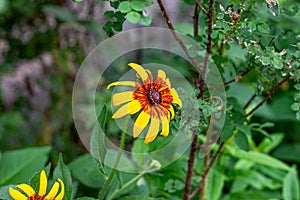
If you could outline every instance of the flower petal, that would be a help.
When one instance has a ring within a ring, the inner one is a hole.
[[[112,98],[112,102],[114,106],[118,106],[119,105],[127,102],[132,100],[133,91],[125,91],[127,92],[122,92],[114,94]]]
[[[165,137],[168,136],[169,132],[169,121],[167,117],[165,116],[163,116],[162,118],[161,116],[162,130],[160,134],[161,135]]]
[[[141,132],[142,132],[149,122],[150,118],[150,115],[148,111],[148,113],[143,110],[142,111],[137,118],[134,124],[133,131],[133,137],[135,138],[139,136]]]
[[[158,133],[160,125],[159,119],[155,117],[153,117],[152,116],[151,121],[148,131],[146,135],[146,137],[144,141],[145,144],[147,144],[153,141],[156,137]]]
[[[171,116],[168,115],[169,118],[172,119],[173,119],[175,115],[173,106],[171,105],[168,109],[170,112]]]
[[[64,185],[63,181],[59,178],[58,179],[59,184],[60,182],[61,190],[60,192],[55,199],[58,200],[62,200],[64,196],[64,191],[65,193],[64,189]]]
[[[34,190],[30,185],[26,184],[20,184],[16,186],[19,190],[20,189],[25,192],[27,196],[30,197],[34,196],[35,198],[36,194]]]
[[[140,102],[138,100],[134,100],[130,102],[129,103],[124,105],[117,110],[113,115],[112,118],[120,118],[128,114],[134,114],[138,112],[142,108]]]
[[[107,86],[107,90],[108,89],[113,86],[117,86],[120,85],[124,86],[139,87],[140,85],[140,83],[132,81],[118,81],[116,82],[111,83]]]
[[[135,63],[129,63],[128,65],[134,69],[141,78],[143,82],[144,81],[148,78],[148,74],[144,68],[140,65]]]
[[[17,190],[12,188],[11,186],[9,189],[9,193],[11,197],[15,200],[28,200],[28,198],[23,194]]]
[[[171,94],[173,98],[173,101],[172,102],[176,104],[181,108],[182,108],[182,103],[178,96],[177,92],[173,87],[171,90]]]
[[[59,183],[57,182],[55,182],[47,196],[46,195],[45,200],[53,200],[55,197],[59,189]]]
[[[47,178],[46,174],[44,170],[42,170],[40,174],[40,180],[39,191],[38,196],[44,196],[46,194],[47,184]]]
[[[157,77],[161,78],[164,82],[166,79],[166,75],[164,71],[162,70],[158,70],[158,72]]]

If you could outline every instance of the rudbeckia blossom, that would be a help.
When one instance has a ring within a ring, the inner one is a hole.
[[[147,144],[153,141],[157,136],[160,130],[161,125],[161,130],[160,135],[167,137],[169,133],[169,123],[174,117],[174,109],[172,104],[177,104],[181,109],[182,103],[175,89],[171,87],[170,81],[163,70],[158,70],[156,79],[153,80],[152,74],[149,70],[145,70],[142,66],[134,63],[130,63],[129,66],[137,72],[137,77],[142,80],[137,82],[133,81],[124,81],[114,82],[108,85],[107,89],[113,86],[131,86],[136,90],[117,93],[113,95],[112,100],[113,106],[118,106],[124,104],[113,114],[112,118],[121,118],[129,114],[134,114],[140,112],[134,124],[133,131],[133,136],[134,138],[138,137],[148,124],[150,123],[144,142]]]
[[[40,180],[39,191],[38,196],[32,187],[30,185],[26,184],[20,184],[15,187],[18,189],[13,189],[11,186],[9,189],[9,193],[11,197],[15,200],[62,200],[64,196],[64,184],[61,179],[58,178],[58,182],[55,182],[48,194],[46,196],[47,184],[47,178],[46,174],[44,170],[42,170],[40,174]],[[57,196],[57,194],[59,190],[59,186],[61,187],[60,192]]]

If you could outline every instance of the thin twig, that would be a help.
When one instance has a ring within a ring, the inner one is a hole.
[[[169,16],[163,3],[162,0],[157,0],[157,1],[162,12],[162,14],[165,19],[167,24],[173,35],[175,39],[181,47],[187,56],[188,58],[197,69],[201,71],[202,68],[201,67],[198,63],[196,59],[193,58],[189,55],[188,50],[179,36],[176,32],[174,27],[171,21]]]
[[[190,153],[188,163],[187,176],[186,174],[185,187],[183,197],[184,200],[187,200],[189,196],[191,188],[191,184],[192,180],[194,165],[195,157],[197,149],[197,145],[198,141],[197,132],[193,132],[193,138],[194,136],[191,146]],[[198,25],[199,25],[198,21],[199,15],[198,10],[198,6],[196,5],[194,10],[193,23],[194,33],[194,37],[198,36]],[[198,73],[195,73],[194,76],[195,80],[195,84],[196,88],[200,87],[200,82]]]
[[[215,85],[209,88],[205,88],[204,90],[211,90],[226,86],[234,82],[237,82],[246,75],[250,72],[250,70],[246,70],[246,71],[239,75],[235,76],[235,78],[223,83],[224,84],[221,84]]]
[[[199,0],[195,0],[195,2],[200,9],[207,15],[208,15],[208,11],[197,1]]]
[[[263,100],[254,107],[250,112],[245,115],[245,117],[247,117],[254,113],[257,109],[261,107],[272,95],[280,86],[291,78],[291,75],[288,75],[287,77],[278,82],[278,83],[275,87],[271,88],[267,95],[268,96],[265,96]]]
[[[212,158],[212,159],[206,169],[199,183],[193,192],[190,194],[188,199],[190,199],[195,196],[202,187],[204,183],[206,178],[207,178],[208,174],[212,167],[214,163],[220,154],[225,144],[225,142],[221,142],[219,147],[217,151],[213,157]]]
[[[257,95],[257,93],[254,93],[252,96],[245,105],[244,104],[243,110],[246,110],[248,107],[253,101],[256,97]]]

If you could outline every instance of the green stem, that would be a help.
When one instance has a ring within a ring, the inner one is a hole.
[[[120,192],[132,184],[140,178],[146,173],[144,172],[143,172],[139,174],[125,184],[120,188],[116,189],[107,199],[107,200],[111,200]]]
[[[122,131],[121,139],[120,141],[119,150],[116,159],[114,163],[114,165],[109,175],[109,176],[100,192],[99,196],[99,200],[105,199],[104,198],[105,192],[106,192],[113,178],[121,158],[122,153],[124,146],[126,135],[125,131],[124,131]],[[129,117],[125,123],[125,129],[126,131],[126,129],[128,122]]]

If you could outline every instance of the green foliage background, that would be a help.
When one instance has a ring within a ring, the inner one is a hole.
[[[165,26],[162,15],[149,12],[150,8],[160,13],[156,2],[149,0],[84,1],[71,2],[67,0],[61,1],[42,0],[25,2],[21,0],[12,1],[2,0],[0,4],[0,72],[1,76],[0,103],[0,199],[11,199],[7,194],[8,186],[23,183],[37,184],[36,178],[40,170],[45,169],[49,177],[62,177],[66,187],[65,199],[96,199],[111,169],[93,159],[82,145],[77,135],[72,117],[71,102],[72,87],[78,70],[85,56],[100,42],[127,28],[134,23],[135,27],[150,26]],[[234,79],[238,80],[226,87],[228,105],[227,116],[221,139],[226,142],[224,149],[209,173],[205,190],[206,200],[241,200],[269,200],[274,199],[299,200],[299,178],[298,171],[300,163],[300,84],[299,60],[300,56],[300,14],[298,1],[279,1],[280,6],[268,5],[267,1],[245,1],[229,0],[215,2],[213,15],[212,50],[211,56],[221,72],[225,82]],[[134,174],[119,172],[107,192],[107,199],[117,198],[126,200],[143,199],[181,199],[184,190],[188,156],[187,152],[182,157],[170,165],[152,173]],[[199,36],[193,37],[193,25],[192,20],[194,0],[184,0],[177,3],[178,10],[169,12],[178,16],[173,22],[175,29],[195,39],[199,46],[188,46],[190,57],[197,57],[200,49],[206,48],[207,36],[207,17],[203,12],[199,11]],[[173,66],[190,80],[194,79],[190,65],[176,56],[162,52],[132,52],[128,57],[133,57],[140,62],[156,62]],[[98,111],[108,117],[98,118],[112,140],[118,141],[120,132],[111,119],[111,111],[99,106]],[[142,140],[132,140],[128,138],[127,146],[137,152],[149,152],[161,146],[166,140],[158,137],[151,147],[143,145]],[[251,116],[243,117],[276,87],[280,81],[288,76],[294,76],[291,80],[285,82],[277,88],[276,92]],[[192,182],[193,188],[197,185],[203,174],[203,159],[197,157]],[[105,83],[99,83],[100,92],[96,97],[99,105],[110,104],[111,94],[103,90]],[[117,69],[111,76],[117,77],[127,71],[127,57],[120,58]],[[202,109],[205,104],[209,114],[202,116],[206,124],[210,122],[206,119],[214,111],[208,102],[199,101],[198,107]],[[242,109],[254,93],[257,97],[246,109]],[[138,158],[129,158],[126,161],[129,167],[133,162],[142,163]],[[246,75],[240,79],[239,75],[247,71]],[[171,127],[175,130],[177,125],[174,121]],[[204,8],[208,8],[208,3],[203,1]],[[169,56],[154,56],[158,53]],[[203,133],[198,138],[203,142]],[[159,19],[164,23],[158,24]],[[219,147],[216,145],[213,152]]]

